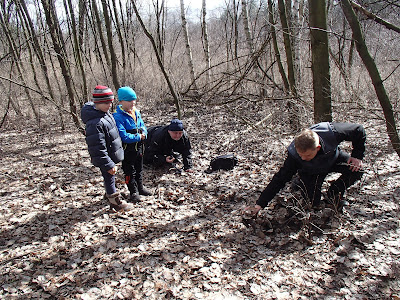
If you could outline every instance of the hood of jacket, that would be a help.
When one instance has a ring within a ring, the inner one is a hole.
[[[103,117],[106,113],[95,108],[95,104],[92,102],[88,102],[82,107],[81,112],[81,118],[84,124],[93,119],[97,119]]]

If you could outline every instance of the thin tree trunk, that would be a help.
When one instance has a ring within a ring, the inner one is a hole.
[[[314,106],[314,119],[315,123],[326,121],[332,121],[331,94],[330,72],[329,59],[329,51],[326,18],[326,4],[325,0],[309,0],[309,9],[310,27],[311,39],[312,61],[311,67],[313,76]]]
[[[302,72],[301,47],[303,39],[303,31],[305,19],[303,14],[304,12],[304,0],[294,0],[293,3],[294,8],[293,25],[293,33],[294,37],[293,42],[294,42],[293,46],[294,50],[294,62],[296,75],[296,82],[300,82],[302,76]]]
[[[276,33],[275,26],[275,22],[273,14],[273,5],[272,0],[268,0],[269,16],[269,21],[271,25],[271,31],[272,39],[275,55],[275,57],[282,80],[286,91],[289,92],[289,85],[287,77],[282,63],[278,46]]]
[[[56,20],[58,20],[55,9],[54,4],[51,0],[41,0],[43,7],[48,27],[52,40],[54,49],[57,54],[58,61],[61,69],[69,97],[70,113],[73,119],[75,125],[81,133],[84,133],[84,130],[80,123],[77,110],[75,101],[75,97],[72,85],[72,81],[66,55],[64,51],[65,47],[65,43],[63,38],[61,34],[61,30],[58,26]]]
[[[111,60],[111,67],[113,83],[116,90],[117,90],[121,87],[120,86],[117,69],[117,62],[118,62],[113,43],[112,32],[112,25],[110,19],[107,0],[101,0],[103,8],[103,14],[106,28],[108,43],[108,48],[110,52]],[[106,52],[106,49],[103,50]]]
[[[97,35],[95,36],[98,36],[100,40],[102,48],[103,48],[103,52],[107,65],[107,66],[111,66],[111,64],[109,56],[107,51],[107,47],[103,34],[102,26],[98,8],[96,2],[96,0],[91,0],[92,4],[93,12],[96,19],[97,29]]]
[[[206,8],[206,0],[202,0],[202,33],[203,47],[205,56],[207,73],[206,74],[208,83],[210,80],[211,64],[210,53],[208,37],[208,32],[206,18],[207,11]]]
[[[368,71],[376,92],[377,96],[382,107],[386,123],[387,132],[393,147],[400,158],[400,141],[393,112],[393,109],[389,98],[384,87],[381,77],[376,65],[367,48],[359,22],[353,10],[349,0],[341,0],[341,5],[347,20],[348,21],[353,32],[353,37],[356,43],[356,48],[364,64]]]
[[[105,59],[102,59],[102,52],[97,38],[93,38],[93,43],[89,48],[94,48],[94,52],[89,50],[89,54],[90,58],[93,52],[96,59],[100,64],[102,69],[102,74],[104,77],[103,81],[109,85],[108,79],[109,69],[110,64],[107,51],[103,52],[105,56]],[[88,15],[88,22],[92,31],[91,36],[100,38],[100,43],[103,50],[105,46],[104,36],[103,38],[101,22],[99,23],[100,17],[99,19],[97,4],[91,6],[91,11],[90,18]],[[87,60],[91,69],[90,63],[91,65],[91,59]]]
[[[284,0],[278,0],[278,5],[280,14],[280,18],[283,31],[284,42],[287,61],[288,73],[288,77],[289,85],[291,93],[295,96],[297,96],[297,92],[295,78],[295,71],[293,61],[293,54],[291,42],[290,34],[288,26],[286,10]]]
[[[252,55],[254,51],[254,47],[252,37],[250,30],[249,25],[248,15],[247,4],[246,0],[241,0],[242,10],[242,14],[244,30],[246,38],[247,45],[249,50],[249,54]]]
[[[6,19],[4,13],[2,9],[0,9],[0,21],[3,31],[6,36],[9,46],[12,58],[14,62],[18,72],[18,75],[23,83],[24,87],[25,86],[24,90],[30,104],[32,110],[34,114],[36,121],[39,126],[40,122],[40,117],[29,91],[26,87],[27,86],[24,74],[25,74],[25,72],[19,62],[20,61],[19,56],[16,49],[17,49],[15,42],[9,30],[9,26],[8,19]]]
[[[364,14],[367,18],[372,20],[379,24],[380,24],[391,30],[396,31],[394,32],[400,33],[400,27],[388,22],[389,21],[384,20],[376,15],[370,12],[360,5],[356,3],[353,1],[351,1],[352,8]]]
[[[180,101],[169,77],[162,62],[162,61],[157,49],[157,46],[153,37],[147,29],[139,13],[135,3],[135,0],[131,0],[131,2],[137,18],[144,32],[149,39],[151,43],[157,59],[160,68],[163,74],[171,93],[177,110],[178,117],[180,120],[181,116],[181,112]]]
[[[78,38],[77,27],[75,19],[74,9],[72,5],[72,1],[71,0],[67,0],[68,7],[70,15],[73,41],[74,53],[76,63],[80,72],[80,74],[83,86],[81,92],[84,97],[81,98],[86,98],[88,90],[86,77],[86,73],[84,67],[81,55],[81,51],[79,41],[78,43]]]
[[[46,83],[47,91],[49,94],[51,99],[55,102],[55,97],[52,86],[49,79],[47,66],[44,57],[41,47],[39,45],[39,41],[33,23],[26,6],[25,0],[21,0],[17,2],[19,10],[21,11],[21,18],[24,22],[31,39],[32,39],[33,43],[30,43],[39,62],[43,77]],[[56,105],[59,115],[60,120],[61,130],[65,130],[65,126],[64,117],[60,105]],[[37,82],[38,88],[40,88],[38,83]],[[41,96],[44,96],[43,92]],[[33,62],[32,65],[33,68]]]
[[[186,49],[186,55],[187,57],[191,80],[191,85],[193,85],[194,90],[197,90],[195,74],[194,69],[192,53],[190,45],[188,30],[188,28],[185,13],[184,0],[180,0],[181,16],[182,23],[182,27]]]
[[[122,82],[125,83],[126,79],[125,75],[126,69],[126,58],[125,43],[122,34],[121,25],[119,21],[119,16],[118,11],[115,0],[112,0],[114,17],[113,19],[114,21],[117,34],[121,49],[122,63]],[[120,7],[121,20],[123,20],[123,14],[122,7]]]
[[[153,2],[154,9],[156,13],[156,39],[155,37],[156,42],[162,62],[164,63],[164,23],[165,4],[164,0],[161,1],[161,7],[158,0],[155,3]]]
[[[286,8],[284,0],[278,0],[278,6],[280,14],[280,18],[283,32],[284,43],[287,61],[288,73],[288,80],[289,84],[290,92],[296,99],[298,95],[297,93],[296,82],[296,76],[294,64],[294,59],[292,43],[291,34],[289,26],[288,19],[290,19],[290,13],[289,16],[286,12]],[[287,103],[288,112],[289,116],[289,123],[292,131],[295,132],[299,131],[300,126],[299,109],[296,103],[289,100]]]

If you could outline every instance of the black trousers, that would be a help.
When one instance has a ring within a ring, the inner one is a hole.
[[[352,172],[347,165],[334,164],[328,173],[318,174],[308,174],[308,173],[299,171],[299,182],[296,183],[297,187],[301,192],[303,197],[311,202],[314,207],[319,204],[321,200],[321,188],[324,181],[326,177],[329,173],[341,173],[341,175],[336,181],[332,182],[328,190],[328,197],[337,199],[338,196],[342,197],[348,187],[354,184],[356,181],[361,179],[363,172],[358,171],[356,172]]]
[[[126,147],[124,153],[124,159],[122,162],[122,167],[125,177],[126,184],[131,184],[135,182],[141,185],[143,176],[143,146],[141,145],[136,146],[135,144],[131,144]]]

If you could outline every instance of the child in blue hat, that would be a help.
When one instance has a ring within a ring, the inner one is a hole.
[[[148,196],[153,194],[143,186],[143,177],[142,173],[143,169],[143,165],[144,141],[147,136],[147,129],[141,117],[140,111],[136,109],[136,103],[137,97],[135,91],[129,86],[118,88],[118,96],[119,104],[116,111],[113,115],[124,147],[124,159],[122,162],[122,166],[125,177],[125,182],[130,193],[130,200],[135,203],[140,201],[140,195]]]

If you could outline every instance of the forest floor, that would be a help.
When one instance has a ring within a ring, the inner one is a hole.
[[[370,121],[364,123],[368,136],[364,178],[346,193],[350,205],[339,214],[328,202],[319,210],[308,209],[299,204],[293,205],[294,195],[286,188],[262,212],[256,226],[245,227],[240,212],[246,205],[253,204],[283,161],[286,149],[294,135],[282,131],[274,117],[260,128],[245,132],[246,127],[230,120],[216,109],[211,113],[193,113],[183,119],[193,144],[194,172],[177,174],[172,170],[145,169],[145,185],[154,191],[154,196],[143,197],[134,210],[126,213],[112,213],[102,198],[103,188],[100,172],[91,165],[84,138],[73,127],[67,130],[27,128],[20,130],[9,128],[0,130],[0,298],[5,299],[400,299],[400,159],[390,146],[383,122]],[[213,156],[234,152],[240,162],[233,170],[204,173]],[[147,126],[160,124],[155,120],[169,120],[159,116],[142,113]],[[118,188],[126,192],[119,169]],[[273,228],[266,227],[267,219]]]

